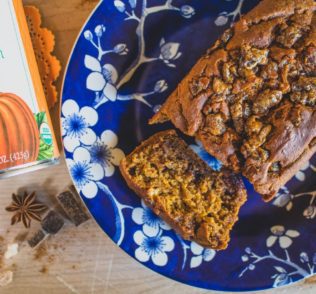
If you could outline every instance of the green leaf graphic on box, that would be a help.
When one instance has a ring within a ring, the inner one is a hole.
[[[40,128],[42,124],[42,123],[46,122],[47,124],[46,114],[45,112],[41,112],[34,115],[38,126],[38,129],[40,129]]]
[[[54,153],[54,147],[52,143],[52,137],[51,132],[47,123],[47,119],[46,114],[45,112],[41,112],[34,115],[40,132],[40,145],[38,158],[37,160],[39,161],[52,158]]]
[[[46,144],[41,138],[40,143],[40,145],[38,158],[37,160],[39,161],[47,159],[51,159],[53,156],[54,151],[53,146],[54,145],[50,145]]]

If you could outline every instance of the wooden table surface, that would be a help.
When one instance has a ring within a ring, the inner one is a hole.
[[[45,242],[45,253],[30,249],[24,242],[21,246],[18,255],[5,262],[1,269],[11,269],[14,273],[13,281],[9,286],[0,288],[0,293],[28,294],[49,293],[61,294],[66,293],[167,293],[206,293],[207,291],[193,288],[170,280],[155,273],[136,262],[114,244],[100,229],[94,221],[90,220],[79,228],[75,228],[69,224],[58,234]],[[41,10],[44,25],[54,31],[56,38],[56,53],[64,67],[79,30],[98,1],[91,0],[26,0],[23,3],[36,5]],[[0,186],[1,192],[0,207],[6,207],[10,202],[10,194],[20,189],[36,190],[40,196],[53,201],[55,195],[71,183],[63,159],[60,165],[22,176],[1,181]],[[24,232],[22,225],[10,226],[10,214],[0,208],[0,236],[4,238],[4,243],[12,243],[17,236]],[[266,292],[269,293],[307,293],[316,293],[316,279],[311,279],[287,288]],[[58,106],[52,113],[56,127],[58,124]],[[38,224],[34,223],[33,229],[37,228]]]

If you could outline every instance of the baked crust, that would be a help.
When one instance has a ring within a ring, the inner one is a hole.
[[[316,150],[315,142],[316,134],[316,3],[312,0],[263,0],[254,9],[244,16],[216,42],[214,46],[200,59],[163,105],[160,111],[151,119],[150,123],[160,123],[171,120],[175,126],[187,135],[194,136],[200,140],[207,151],[218,159],[226,166],[236,172],[242,172],[250,181],[266,201],[271,200],[280,188],[309,160]]]
[[[247,194],[241,178],[227,170],[218,172],[213,170],[202,160],[195,153],[183,140],[179,138],[174,130],[170,130],[158,133],[145,141],[121,162],[120,167],[121,172],[129,187],[159,216],[163,219],[185,239],[195,241],[205,247],[216,249],[225,249],[229,243],[231,229],[238,219],[239,209],[246,200]]]

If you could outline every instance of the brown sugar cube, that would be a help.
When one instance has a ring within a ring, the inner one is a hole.
[[[178,137],[175,131],[171,130],[156,134],[144,142],[121,162],[120,170],[128,185],[137,195],[141,197],[152,210],[172,227],[185,239],[195,241],[203,246],[215,249],[225,249],[228,245],[231,230],[238,218],[239,209],[247,199],[246,191],[241,178],[227,170],[217,171],[212,170],[183,140]]]
[[[245,15],[229,29],[222,36],[215,44],[196,64],[181,82],[163,105],[158,113],[152,118],[151,123],[159,123],[170,121],[183,132],[200,140],[207,152],[214,156],[230,169],[236,172],[242,172],[254,186],[255,190],[267,201],[271,200],[282,186],[295,175],[298,170],[312,157],[316,149],[316,2],[312,0],[262,0],[255,8]]]
[[[78,226],[85,222],[90,218],[83,205],[78,198],[79,196],[71,187],[69,190],[62,193],[57,196],[57,199],[59,203],[65,212],[67,216],[75,226]]]
[[[42,241],[44,241],[48,235],[42,230],[39,230],[27,241],[29,245],[31,248],[35,248],[36,247],[42,243]]]
[[[42,220],[41,224],[42,228],[46,233],[51,234],[53,235],[58,233],[63,226],[64,225],[64,221],[62,217],[56,212],[52,210],[47,214],[47,216]]]

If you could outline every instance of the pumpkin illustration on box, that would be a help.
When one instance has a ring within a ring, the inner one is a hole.
[[[36,161],[39,153],[40,141],[40,136],[37,123],[31,110],[24,100],[16,95],[9,93],[0,93],[0,137],[2,142],[0,145],[0,169],[2,170]]]

